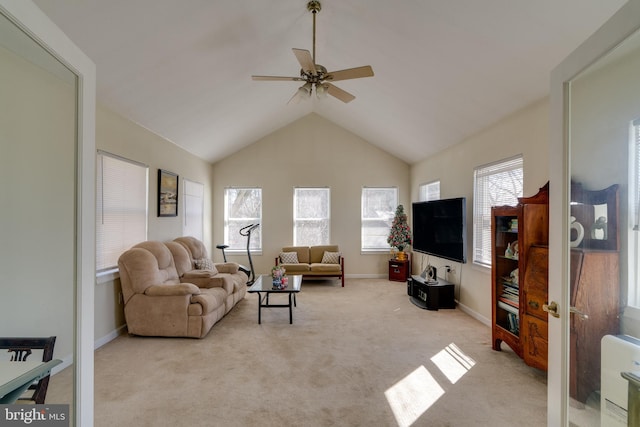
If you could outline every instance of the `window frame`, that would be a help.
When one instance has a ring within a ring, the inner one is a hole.
[[[518,202],[517,198],[523,196],[524,178],[524,163],[522,153],[515,156],[499,160],[491,163],[478,166],[474,168],[474,184],[473,193],[474,197],[473,210],[473,245],[472,264],[486,268],[491,268],[492,257],[491,236],[491,207],[497,205],[507,205],[512,204],[515,206]],[[492,196],[491,188],[488,188],[490,178],[501,174],[513,172],[520,170],[521,179],[519,185],[519,194],[510,199],[503,196]],[[490,200],[496,200],[500,199],[492,204]]]
[[[329,245],[331,241],[331,192],[329,187],[294,187],[293,204],[293,246],[306,246]],[[326,216],[317,218],[312,217],[300,218],[297,217],[298,210],[298,191],[311,191],[326,192],[326,203],[327,207]],[[298,241],[298,235],[297,231],[298,223],[303,222],[326,222],[327,236],[326,241],[318,243],[304,242]]]
[[[385,187],[381,186],[377,187],[363,187],[361,193],[361,238],[360,247],[361,253],[373,253],[390,252],[392,248],[388,243],[387,240],[388,235],[391,229],[391,225],[398,205],[399,205],[399,194],[398,187],[392,186]],[[365,194],[369,191],[377,191],[379,190],[389,190],[394,192],[395,200],[394,206],[390,206],[390,214],[388,220],[388,229],[383,239],[384,245],[380,247],[364,247],[365,235],[365,222],[385,220],[380,217],[365,218]]]

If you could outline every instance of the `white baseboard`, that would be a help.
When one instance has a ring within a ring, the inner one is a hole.
[[[384,274],[345,274],[345,279],[351,278],[356,279],[383,279],[388,277],[388,275]]]
[[[467,306],[463,304],[462,304],[458,301],[456,301],[457,305],[458,308],[462,311],[489,327],[491,327],[491,320],[471,309]]]
[[[106,335],[100,338],[94,342],[94,350],[95,350],[101,347],[109,342],[113,340],[123,333],[123,331],[126,327],[126,325],[123,325],[112,331]]]
[[[106,344],[114,339],[123,333],[122,331],[125,329],[126,325],[123,325],[99,339],[94,342],[94,350],[95,350]],[[51,369],[51,375],[55,375],[73,364],[73,354],[69,354],[59,359],[63,362]]]

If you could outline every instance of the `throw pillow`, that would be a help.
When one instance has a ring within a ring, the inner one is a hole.
[[[280,255],[280,259],[283,264],[295,264],[299,263],[297,255],[297,252],[281,252]]]
[[[195,259],[194,262],[197,269],[202,270],[212,270],[214,269],[214,265],[212,260],[208,258],[203,258],[199,259]]]
[[[334,264],[339,264],[340,254],[339,252],[331,252],[325,251],[321,262],[323,263]]]

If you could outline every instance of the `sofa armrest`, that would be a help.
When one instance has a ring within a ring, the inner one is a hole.
[[[213,277],[218,273],[211,270],[190,270],[192,271],[188,271],[183,274],[182,279],[205,279]]]
[[[214,288],[218,287],[223,289],[229,294],[233,293],[234,285],[232,276],[228,274],[221,274],[209,277],[194,278],[190,279],[193,284],[200,288]]]
[[[201,292],[199,288],[195,285],[191,283],[179,283],[181,284],[169,285],[153,285],[149,287],[145,290],[144,294],[148,296],[170,296],[185,295],[200,294]]]
[[[228,262],[226,263],[219,263],[215,264],[216,269],[221,273],[225,273],[234,274],[238,272],[239,270],[239,264],[235,263]]]

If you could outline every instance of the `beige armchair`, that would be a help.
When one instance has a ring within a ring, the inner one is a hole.
[[[151,336],[193,337],[198,338],[204,337],[215,323],[222,318],[227,311],[226,306],[229,286],[224,285],[224,279],[216,282],[208,281],[207,286],[199,287],[197,284],[181,280],[178,274],[172,253],[163,242],[148,241],[136,245],[121,255],[118,262],[124,302],[124,313],[129,333],[136,335]]]

